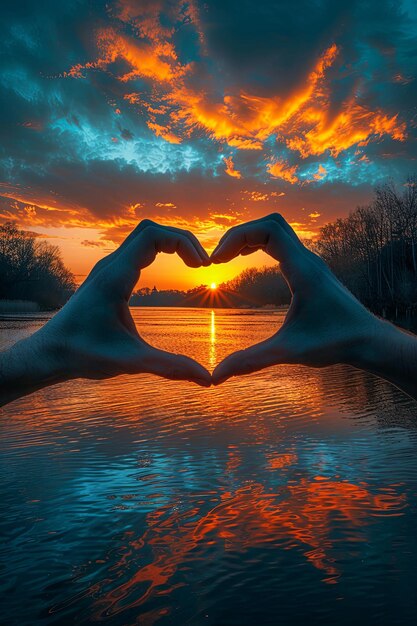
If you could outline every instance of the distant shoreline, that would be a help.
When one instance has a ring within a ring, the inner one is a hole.
[[[26,321],[35,320],[50,319],[51,315],[56,312],[56,310],[52,311],[39,311],[38,313],[30,312],[24,312],[18,313],[20,312],[5,314],[0,314],[0,321]]]
[[[152,309],[161,310],[159,309],[190,311],[194,310],[221,311],[252,312],[253,314],[263,312],[286,311],[290,304],[282,305],[265,305],[257,307],[253,305],[236,307],[202,306],[161,305],[157,306],[143,305],[131,305],[130,308],[134,310],[143,309],[149,310]],[[0,313],[0,322],[28,322],[32,321],[37,322],[50,319],[59,309],[33,312],[27,311],[19,311],[7,313]],[[400,314],[397,318],[389,317],[381,317],[402,328],[417,334],[417,314],[405,316]]]
[[[227,307],[205,306],[183,306],[177,305],[165,306],[161,305],[157,306],[143,305],[131,305],[130,308],[135,309],[167,309],[190,310],[195,309],[218,310],[222,310],[261,311],[269,311],[286,310],[289,305],[265,305],[257,307],[253,306]],[[45,318],[48,318],[59,310],[53,309],[55,310],[32,312],[21,311],[21,312],[0,313],[0,321],[13,321],[20,320],[24,321],[37,320]]]

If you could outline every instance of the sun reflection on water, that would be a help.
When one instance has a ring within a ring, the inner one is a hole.
[[[216,328],[215,311],[211,309],[210,320],[210,343],[209,362],[211,367],[214,367],[216,363]]]

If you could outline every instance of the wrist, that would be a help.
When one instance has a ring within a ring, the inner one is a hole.
[[[361,331],[357,338],[352,343],[345,359],[345,363],[360,369],[368,369],[378,364],[383,356],[383,351],[388,349],[387,343],[391,343],[392,330],[395,331],[395,327],[379,318],[372,316],[372,323],[366,325]]]
[[[0,405],[9,402],[21,396],[32,392],[49,385],[64,381],[70,378],[62,358],[62,351],[59,343],[41,329],[29,337],[18,342],[5,352],[0,354]]]
[[[348,364],[360,369],[374,374],[391,382],[413,397],[417,397],[417,381],[416,376],[417,354],[417,341],[416,336],[409,333],[382,319],[375,318],[376,322],[371,332],[368,333],[362,344]]]

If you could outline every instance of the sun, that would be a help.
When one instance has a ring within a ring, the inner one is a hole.
[[[210,285],[210,289],[212,290],[216,290],[217,288],[217,284],[214,282],[213,281]]]

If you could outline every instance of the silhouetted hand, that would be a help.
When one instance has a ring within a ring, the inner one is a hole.
[[[159,252],[177,253],[188,266],[196,268],[210,263],[209,257],[194,235],[181,229],[164,227],[150,221],[142,221],[118,249],[97,263],[88,277],[64,307],[44,326],[30,337],[18,343],[0,357],[0,399],[4,402],[51,383],[78,377],[101,379],[127,373],[151,373],[170,379],[182,379],[192,381],[203,386],[211,386],[211,376],[207,370],[191,358],[157,349],[142,339],[138,333],[128,307],[129,300],[133,289],[139,278],[140,270],[151,264]]]
[[[211,256],[213,263],[226,263],[240,254],[247,255],[261,248],[280,263],[280,268],[292,292],[292,300],[284,324],[272,337],[247,349],[236,352],[223,360],[214,370],[212,378],[214,384],[220,384],[232,376],[247,374],[275,364],[301,364],[316,367],[321,367],[339,363],[350,364],[377,374],[393,382],[412,395],[417,394],[417,339],[400,331],[392,325],[374,316],[338,281],[321,258],[306,248],[286,221],[277,213],[230,229],[222,238]]]

